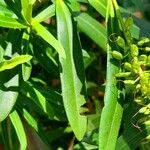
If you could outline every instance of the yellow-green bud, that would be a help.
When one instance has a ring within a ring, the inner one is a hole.
[[[138,56],[139,52],[138,51],[138,47],[134,44],[132,44],[131,47],[131,56],[134,57]]]
[[[131,71],[132,67],[130,63],[126,62],[124,64],[124,68],[129,71]]]
[[[112,54],[113,58],[118,59],[116,60],[120,60],[123,59],[123,55],[119,52],[114,50],[113,52],[112,50]]]

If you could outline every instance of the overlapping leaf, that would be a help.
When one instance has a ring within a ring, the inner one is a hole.
[[[13,57],[12,59],[8,60],[6,60],[0,63],[0,72],[6,70],[11,69],[15,67],[20,64],[22,64],[26,62],[27,62],[32,59],[32,56],[30,55],[21,55],[19,56]]]
[[[12,123],[14,127],[18,138],[20,143],[20,150],[26,150],[27,145],[27,141],[24,128],[21,120],[18,113],[16,112],[18,111],[13,111],[9,116]]]
[[[60,0],[56,0],[56,11],[57,23],[58,39],[61,43],[65,49],[66,57],[65,59],[60,57],[60,64],[61,62],[60,71],[61,80],[62,88],[62,94],[65,108],[69,122],[78,140],[82,139],[85,133],[87,124],[86,120],[87,120],[85,116],[81,116],[80,113],[80,108],[85,102],[84,95],[84,88],[85,84],[84,75],[84,70],[81,49],[78,38],[77,33],[73,32],[75,26],[72,22],[71,14],[70,14],[69,10],[65,4],[64,1]]]
[[[52,46],[54,47],[61,57],[65,58],[66,57],[64,49],[60,43],[61,42],[57,41],[55,37],[43,26],[39,23],[35,21],[32,22],[33,29],[35,29],[39,36],[42,38]]]
[[[11,17],[5,16],[0,14],[0,27],[13,28],[25,28],[28,26],[24,26],[26,25],[20,23],[20,22],[15,19]]]
[[[114,76],[119,70],[120,64],[119,66],[119,62],[113,59],[111,53],[113,49],[117,49],[117,48],[114,43],[112,43],[108,40],[109,46],[108,44],[107,51],[107,82],[105,92],[104,103],[104,107],[102,111],[100,122],[99,133],[99,150],[110,150],[108,149],[114,150],[115,148],[118,135],[118,132],[120,127],[123,110],[121,100],[122,102],[124,98],[122,94],[123,93],[119,93],[119,90],[116,84],[118,84],[117,83]],[[113,5],[111,0],[108,0],[108,20],[107,24],[108,38],[111,34],[115,33],[119,33],[119,27],[117,18],[114,11]]]

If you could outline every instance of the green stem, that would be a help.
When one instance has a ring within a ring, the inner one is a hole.
[[[128,46],[132,45],[131,44],[131,37],[129,40],[128,34],[127,36],[128,32],[124,30],[126,29],[124,28],[125,26],[124,21],[122,16],[118,5],[116,1],[117,0],[112,0],[113,5],[118,19],[120,23],[121,27],[123,31],[124,36]]]
[[[116,51],[118,48],[116,44],[110,40],[108,40],[107,55],[107,78],[106,76],[107,82],[105,92],[104,103],[104,107],[102,111],[100,123],[99,132],[99,150],[115,150],[116,144],[117,139],[121,121],[122,117],[123,109],[122,105],[123,105],[124,96],[123,94],[123,90],[121,87],[121,85],[118,85],[117,81],[115,78],[115,74],[119,72],[120,68],[120,61],[117,60],[112,58],[112,52],[115,48]],[[110,0],[108,4],[109,6],[107,11],[109,12],[107,17],[108,17],[107,27],[108,37],[109,37],[114,33],[120,34],[120,30],[117,15],[116,17],[116,13],[117,12],[113,13],[115,10],[113,5],[112,0]]]

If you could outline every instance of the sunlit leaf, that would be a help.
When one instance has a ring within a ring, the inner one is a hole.
[[[0,27],[11,28],[24,28],[28,27],[23,24],[19,23],[16,19],[6,16],[0,14]]]
[[[8,115],[12,109],[15,104],[16,101],[18,96],[18,92],[16,91],[7,90],[3,87],[0,88],[0,122],[4,120]],[[19,81],[19,76],[17,75],[12,75],[11,77],[11,74],[7,72],[3,72],[5,73],[0,73],[0,77],[4,80],[3,81],[7,78],[8,81],[5,84],[4,82],[4,85],[6,88],[13,87],[18,87]],[[0,82],[1,84],[0,84],[2,86],[3,83]],[[8,79],[9,78],[11,79]]]
[[[74,18],[77,20],[78,24],[77,24],[80,30],[93,40],[93,41],[101,47],[102,47],[105,52],[106,50],[106,45],[107,41],[106,32],[106,28],[101,24],[93,18],[87,14],[86,13],[82,13],[78,15]]]
[[[107,4],[107,0],[88,0],[91,5],[104,17],[106,16],[106,10]]]
[[[55,37],[43,26],[39,23],[34,21],[33,20],[32,27],[33,25],[33,29],[35,29],[38,35],[51,45],[53,47],[54,47],[61,57],[65,58],[66,57],[64,49],[60,43],[61,42],[57,41]]]
[[[51,5],[45,9],[36,16],[35,15],[34,20],[38,21],[36,22],[41,22],[46,20],[51,17],[55,15],[55,5],[53,4]]]
[[[9,60],[6,60],[0,63],[0,72],[6,70],[11,69],[15,67],[20,64],[22,64],[26,62],[27,62],[32,59],[32,56],[30,55],[22,55],[14,57]]]
[[[101,116],[99,130],[99,150],[107,150],[112,149],[110,150],[115,150],[116,143],[120,126],[123,110],[122,106],[120,101],[123,101],[124,99],[123,93],[120,92],[120,85],[117,86],[116,83],[117,84],[114,78],[114,74],[118,72],[120,68],[119,61],[115,59],[113,59],[111,54],[114,49],[117,49],[116,45],[112,42],[109,40],[108,39],[107,56],[107,73],[106,80],[107,80],[105,92],[104,101],[104,105]],[[114,11],[114,8],[111,0],[107,0],[108,4],[107,22],[107,27],[108,37],[113,33],[119,33],[119,23]]]
[[[29,21],[27,22],[31,23],[32,17],[32,1],[30,0],[21,0],[22,10],[23,15],[26,21]]]
[[[81,47],[80,46],[78,37],[76,32],[73,32],[75,28],[75,24],[72,21],[71,15],[68,9],[63,0],[56,0],[56,9],[57,23],[58,39],[64,47],[66,55],[66,59],[64,59],[60,57],[61,69],[60,68],[61,73],[60,74],[62,86],[62,94],[65,108],[69,122],[78,140],[82,139],[85,133],[87,124],[87,119],[85,116],[81,116],[80,113],[80,108],[85,102],[84,94],[85,80],[83,62]]]
[[[9,116],[14,127],[18,138],[20,143],[20,150],[26,150],[27,145],[27,141],[24,128],[21,120],[17,112],[18,111],[13,111]]]

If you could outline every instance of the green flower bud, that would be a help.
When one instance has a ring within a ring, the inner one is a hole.
[[[123,81],[125,85],[134,85],[135,83],[135,81],[133,80],[125,80]]]
[[[132,67],[130,63],[126,62],[124,64],[124,68],[129,71],[131,71]]]
[[[117,78],[128,77],[131,75],[131,72],[121,72],[123,73],[118,73],[115,75]]]
[[[121,46],[119,47],[124,48],[125,46],[125,42],[123,38],[119,36],[118,36],[116,41],[118,46]]]
[[[131,57],[135,57],[138,56],[139,52],[138,51],[138,47],[134,44],[132,44],[131,47],[130,51],[131,49]]]
[[[150,42],[150,39],[145,37],[143,38],[139,41],[138,41],[137,45],[138,43],[138,46],[143,46],[145,43]]]
[[[113,52],[112,50],[112,54],[113,58],[118,59],[116,60],[120,60],[123,59],[123,55],[119,52],[114,50]]]
[[[137,57],[134,57],[132,60],[131,64],[132,66],[132,72],[136,74],[140,73],[139,72],[140,67],[141,68],[139,61]]]
[[[147,56],[143,54],[138,57],[138,58],[141,64],[145,64],[147,61]]]
[[[150,55],[148,56],[147,57],[147,63],[150,63]]]
[[[150,52],[150,47],[145,47],[145,51],[148,52]]]
[[[147,109],[147,107],[145,106],[143,107],[139,110],[139,113],[145,113],[145,112]]]
[[[133,19],[130,15],[125,21],[124,27],[125,29],[125,31],[129,31],[133,25]]]

